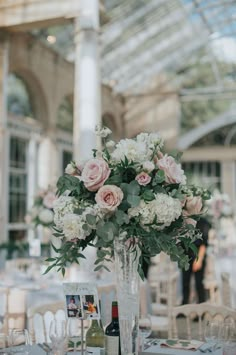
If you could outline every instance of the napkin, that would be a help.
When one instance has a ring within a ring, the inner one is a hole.
[[[204,344],[203,342],[195,340],[186,340],[172,339],[169,339],[161,341],[160,346],[163,347],[167,347],[176,349],[195,350],[196,350]]]

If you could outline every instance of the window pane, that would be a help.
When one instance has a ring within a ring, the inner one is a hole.
[[[69,164],[72,160],[72,152],[68,151],[63,151],[62,156],[62,164],[63,172],[61,173],[64,173],[65,169],[68,163]]]
[[[23,223],[26,212],[27,188],[27,163],[26,159],[27,145],[27,141],[20,138],[15,137],[11,137],[10,142],[10,157],[9,180],[9,223]]]

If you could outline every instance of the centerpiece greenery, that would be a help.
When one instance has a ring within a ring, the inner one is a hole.
[[[119,238],[128,246],[130,251],[139,255],[138,268],[139,275],[143,278],[143,272],[142,268],[145,261],[149,262],[150,258],[163,251],[167,254],[183,268],[188,268],[188,257],[186,251],[190,248],[195,251],[194,240],[200,237],[200,233],[196,228],[196,222],[204,212],[204,201],[210,198],[210,192],[203,188],[187,184],[185,175],[180,163],[181,154],[177,152],[167,154],[164,150],[164,143],[162,137],[157,133],[142,133],[133,139],[122,139],[118,144],[108,139],[111,132],[108,128],[97,128],[97,134],[102,137],[103,145],[103,150],[93,150],[93,158],[83,162],[72,162],[67,165],[64,175],[60,177],[57,183],[57,198],[54,203],[54,235],[61,240],[61,246],[57,248],[53,246],[58,256],[48,259],[50,264],[46,272],[55,267],[64,274],[66,266],[72,263],[79,263],[87,246],[94,246],[97,250],[96,270],[107,268],[106,264],[113,259],[115,238]]]

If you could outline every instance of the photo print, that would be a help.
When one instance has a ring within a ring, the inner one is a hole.
[[[96,285],[88,283],[69,283],[65,282],[67,283],[63,283],[63,289],[65,297],[66,305],[66,309],[68,318],[75,317],[82,319],[100,319],[100,312],[99,307],[98,294]]]
[[[93,319],[98,319],[100,318],[99,311],[98,299],[96,294],[90,294],[82,296],[82,300],[83,310],[86,318]]]
[[[68,317],[71,317],[82,318],[82,314],[81,299],[80,295],[66,295],[67,314]]]

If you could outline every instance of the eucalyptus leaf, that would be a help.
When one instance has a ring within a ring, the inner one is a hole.
[[[127,201],[131,206],[132,207],[137,207],[139,205],[141,198],[139,196],[133,195],[129,195],[128,194]]]

